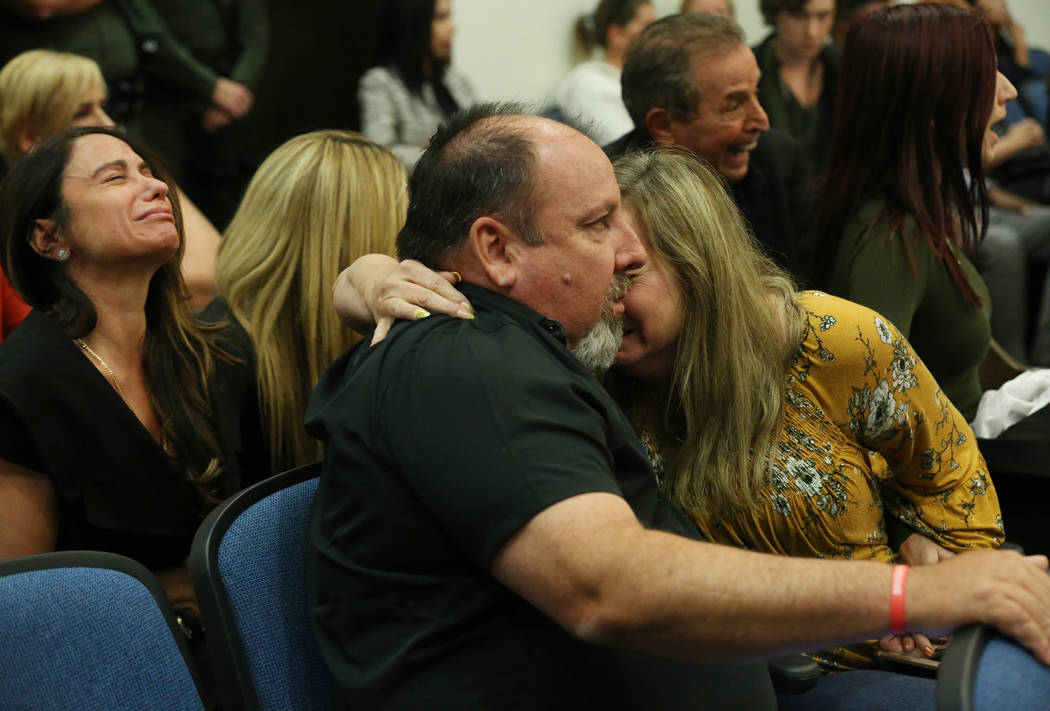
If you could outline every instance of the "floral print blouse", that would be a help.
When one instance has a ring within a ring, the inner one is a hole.
[[[995,491],[969,425],[941,391],[932,376],[894,326],[868,308],[819,292],[805,292],[800,297],[806,315],[802,343],[787,374],[785,424],[772,462],[768,486],[757,509],[726,518],[693,517],[709,540],[785,555],[893,561],[895,555],[887,543],[883,517],[891,515],[950,550],[998,547],[1003,538],[1002,520]]]
[[[783,555],[893,561],[896,554],[888,545],[883,516],[892,516],[951,551],[999,547],[1004,535],[997,497],[970,426],[942,392],[933,377],[895,327],[871,309],[819,292],[805,292],[799,297],[806,315],[801,345],[787,373],[785,424],[777,445],[767,487],[756,510],[725,517],[692,516],[705,536],[712,541]],[[825,667],[842,669],[872,666],[875,642],[815,652],[812,656]]]

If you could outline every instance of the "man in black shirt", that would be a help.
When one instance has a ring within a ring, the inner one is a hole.
[[[324,469],[315,504],[308,561],[309,606],[323,654],[334,676],[338,708],[431,709],[773,709],[777,705],[761,663],[712,663],[875,636],[888,630],[890,567],[876,563],[779,558],[690,540],[696,532],[658,492],[643,449],[622,412],[569,351],[588,341],[601,313],[619,314],[612,277],[644,270],[646,255],[619,207],[619,193],[609,161],[585,136],[557,123],[482,106],[456,116],[438,132],[412,175],[408,220],[399,238],[399,252],[441,269],[458,271],[477,314],[472,321],[439,316],[397,323],[379,346],[361,345],[340,358],[322,377],[308,407],[307,427],[326,442]],[[985,598],[966,592],[980,566],[1004,571],[999,579],[1040,575],[1017,557],[989,553],[913,570],[907,620],[915,629],[948,628],[985,614]],[[1050,608],[1050,580],[1035,595]],[[1021,624],[1016,611],[998,622]]]
[[[664,694],[677,701],[707,699],[714,685],[724,685],[724,708],[774,708],[769,678],[761,664],[696,666],[608,649],[575,638],[501,582],[496,566],[507,543],[541,513],[574,496],[601,496],[630,502],[629,511],[647,526],[691,536],[696,530],[657,492],[647,458],[622,411],[566,347],[582,341],[597,321],[614,275],[644,265],[645,253],[619,211],[619,191],[607,159],[590,140],[559,125],[517,117],[484,118],[448,142],[445,153],[491,151],[490,176],[473,162],[469,181],[428,152],[411,183],[412,218],[399,239],[399,249],[432,264],[446,260],[461,273],[477,319],[467,322],[436,317],[398,325],[379,347],[352,351],[334,365],[317,386],[308,414],[309,426],[326,440],[326,470],[314,523],[311,555],[313,610],[323,647],[346,707],[511,709],[652,708]],[[488,184],[498,204],[485,205],[499,218],[458,214],[463,194]],[[441,223],[460,223],[451,236],[470,234],[467,246],[440,242]],[[526,200],[539,205],[529,218]]]
[[[655,145],[686,147],[708,161],[728,182],[735,201],[771,257],[803,283],[811,276],[812,249],[806,226],[810,201],[803,189],[805,169],[798,142],[786,133],[770,129],[768,118],[757,97],[760,70],[739,26],[731,19],[714,15],[693,13],[666,17],[649,26],[629,47],[622,75],[622,97],[636,128],[604,149],[611,158]]]

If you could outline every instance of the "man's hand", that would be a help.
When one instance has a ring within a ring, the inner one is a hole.
[[[1043,128],[1037,120],[1029,117],[1020,120],[1009,127],[1002,139],[1016,141],[1019,146],[1023,148],[1027,148],[1040,146],[1045,143],[1045,136]]]
[[[908,628],[928,634],[940,634],[963,625],[978,622],[993,626],[1028,649],[1044,664],[1050,664],[1050,578],[1047,574],[1048,559],[1042,555],[1024,557],[1013,551],[972,551],[952,557],[935,565],[919,566],[910,570],[906,604]]]
[[[202,121],[202,127],[204,131],[211,133],[219,130],[223,128],[234,120],[233,115],[214,104],[205,109]]]
[[[991,149],[987,161],[986,169],[992,170],[1021,152],[1030,148],[1044,145],[1046,141],[1043,130],[1039,122],[1031,118],[1024,118],[1010,126],[1000,139]]]
[[[220,77],[216,82],[211,95],[212,103],[229,114],[234,118],[239,118],[249,112],[255,99],[252,92],[244,85],[229,79]]]

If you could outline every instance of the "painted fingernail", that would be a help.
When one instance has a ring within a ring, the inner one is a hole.
[[[928,645],[924,645],[922,648],[924,655],[929,658],[933,658],[935,654],[934,649]]]
[[[416,320],[420,320],[428,317],[431,315],[430,312],[422,308],[417,308],[412,317]]]
[[[463,319],[474,320],[475,316],[476,315],[472,312],[462,308],[457,311],[457,316]]]

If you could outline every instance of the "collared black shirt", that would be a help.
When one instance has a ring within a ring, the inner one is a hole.
[[[761,134],[756,147],[751,153],[748,171],[744,178],[727,186],[738,207],[768,255],[791,274],[803,286],[811,281],[813,254],[812,238],[809,224],[812,199],[805,186],[806,174],[798,142],[786,133],[772,129]],[[644,128],[637,128],[603,148],[611,160],[632,151],[654,149],[653,140]]]
[[[324,469],[314,511],[308,567],[311,612],[327,663],[333,672],[340,708],[429,709],[499,709],[772,708],[775,703],[762,665],[690,665],[583,644],[489,575],[493,555],[534,516],[561,500],[590,491],[622,495],[644,525],[691,536],[696,530],[659,494],[644,451],[619,407],[566,349],[563,326],[514,301],[468,284],[462,288],[477,310],[474,322],[438,316],[397,324],[386,341],[370,349],[366,341],[339,359],[321,378],[307,411],[307,428],[327,442]]]

